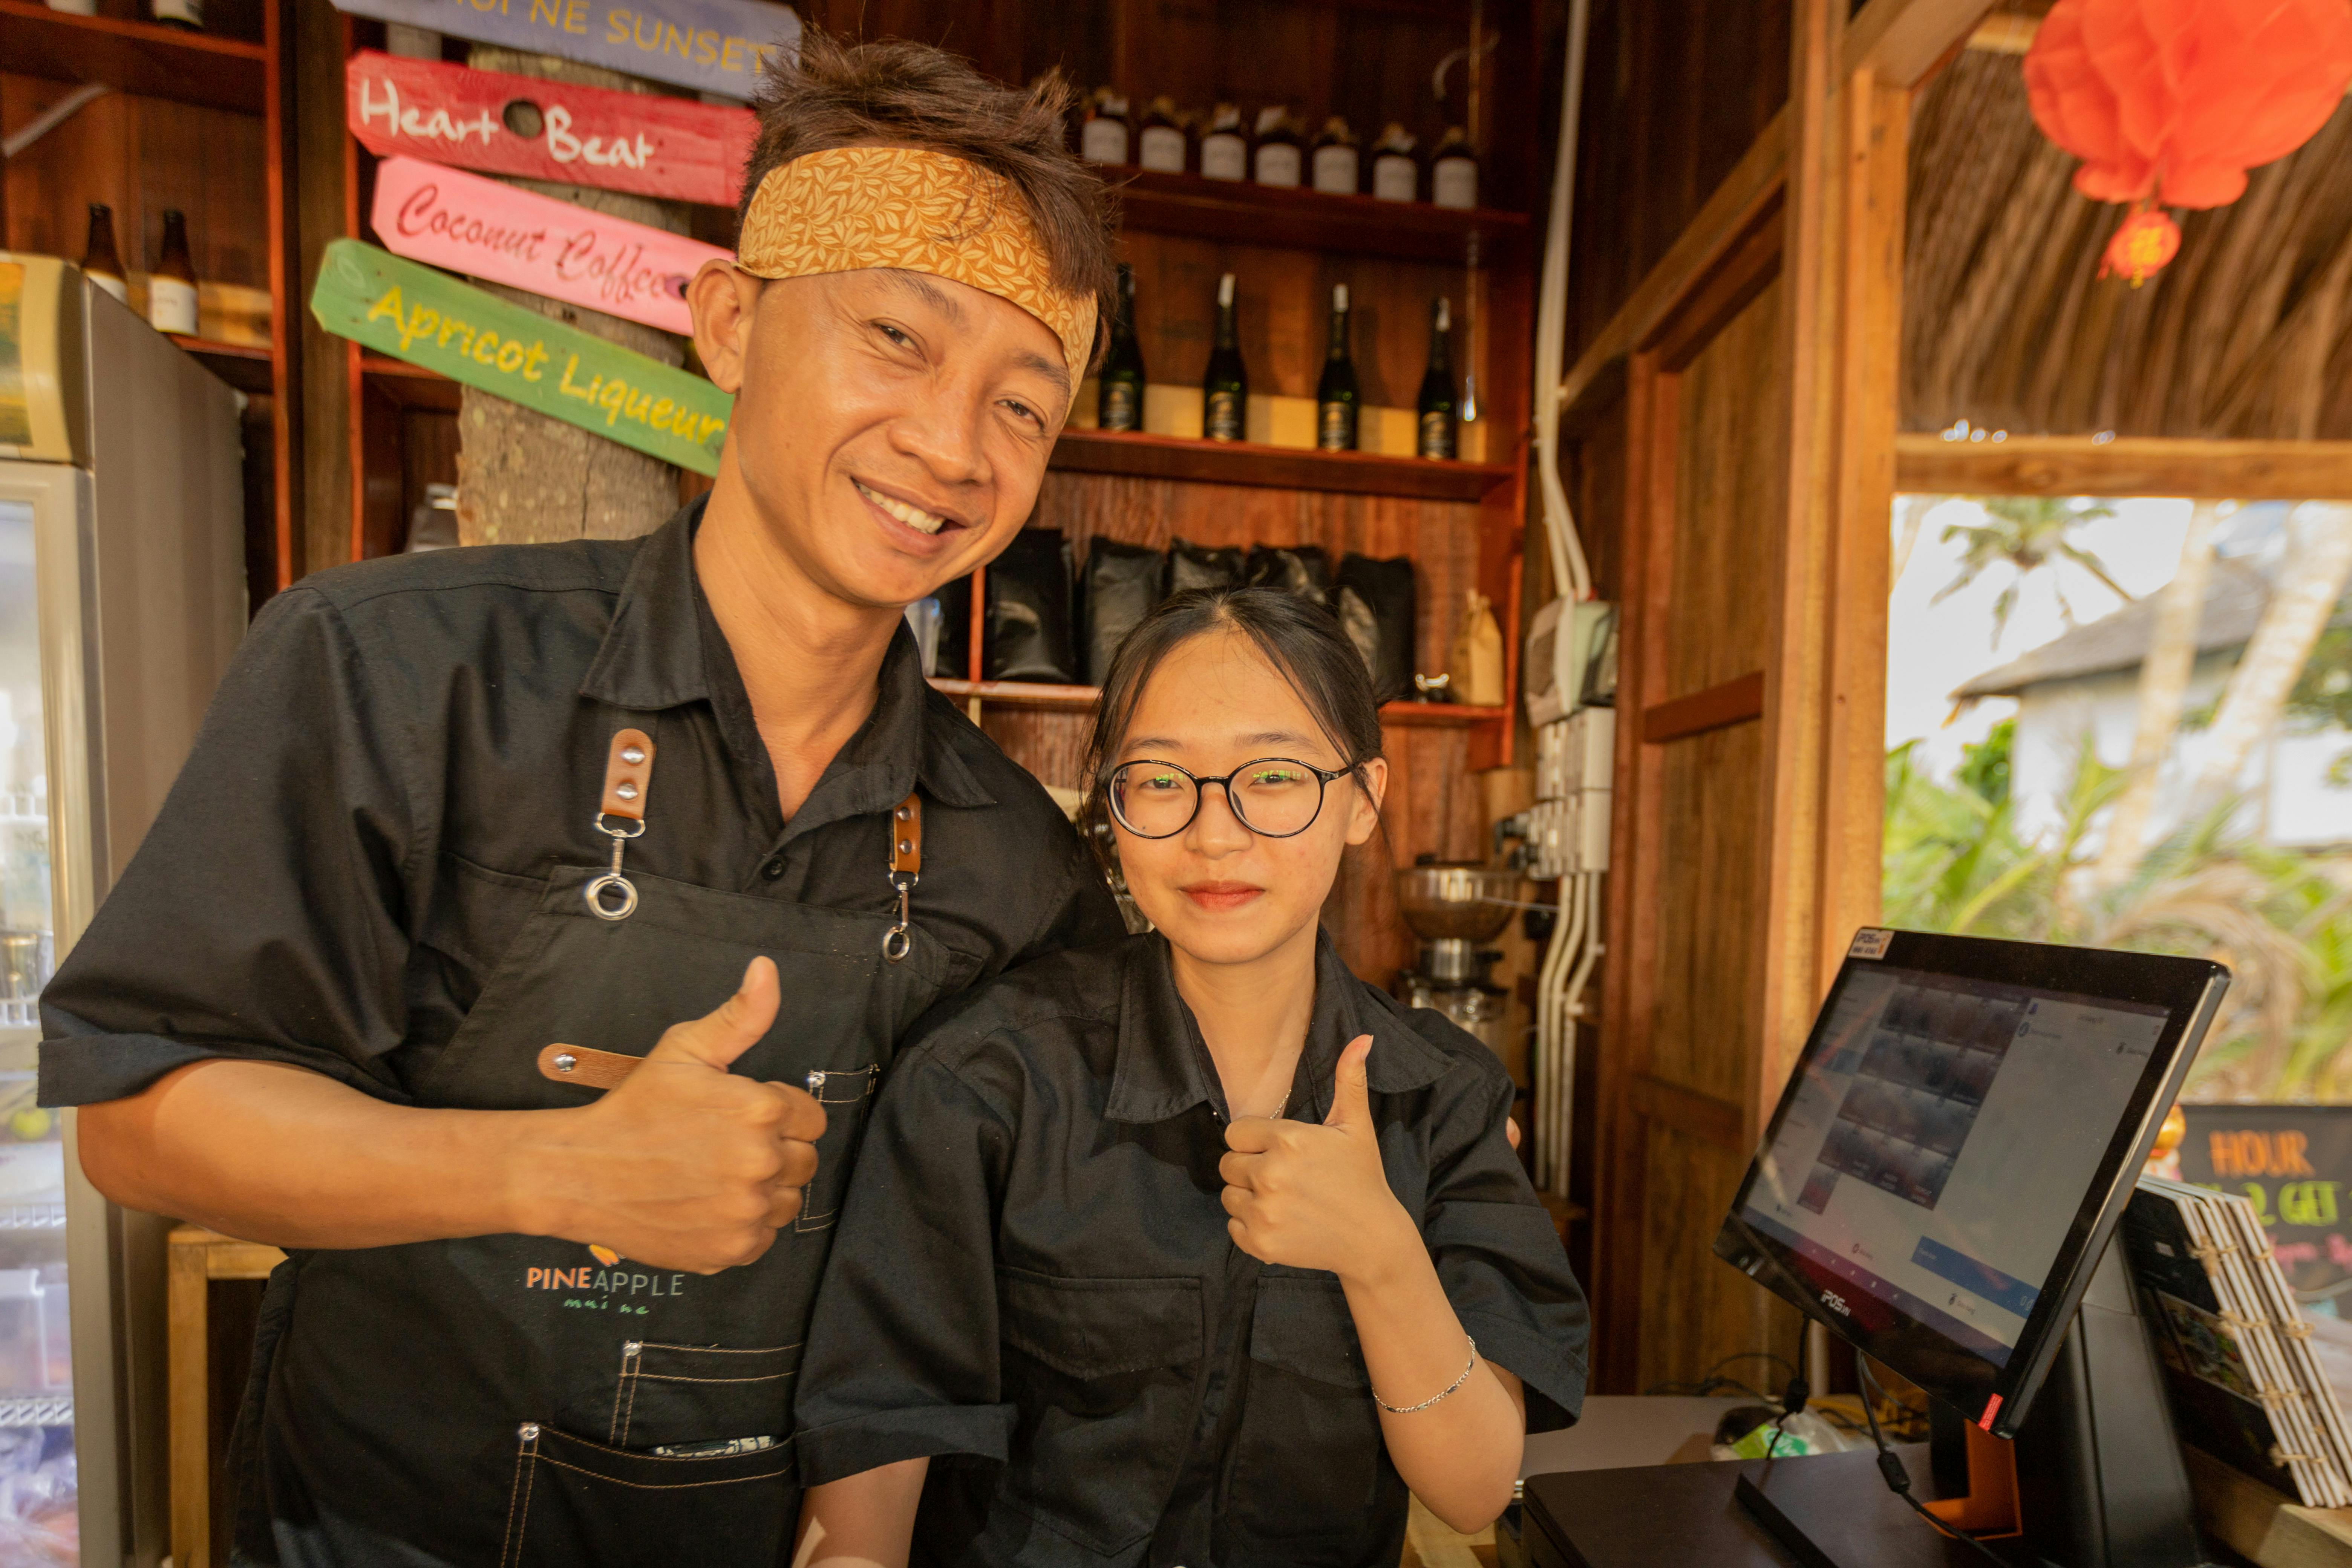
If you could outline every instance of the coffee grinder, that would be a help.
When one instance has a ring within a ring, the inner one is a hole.
[[[1422,942],[1418,965],[1398,976],[1394,994],[1408,1006],[1437,1009],[1506,1060],[1507,995],[1488,980],[1491,968],[1502,954],[1483,945],[1499,934],[1513,914],[1521,878],[1517,870],[1490,868],[1480,863],[1425,860],[1397,872],[1397,892],[1402,917]]]

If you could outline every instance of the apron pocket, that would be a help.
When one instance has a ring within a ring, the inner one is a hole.
[[[808,1086],[814,1097],[824,1107],[827,1125],[817,1144],[818,1167],[803,1194],[803,1209],[793,1224],[796,1233],[828,1229],[836,1220],[864,1121],[883,1069],[877,1064],[860,1068],[819,1070],[811,1074]]]
[[[758,1451],[703,1458],[667,1458],[626,1452],[572,1436],[541,1423],[520,1426],[500,1568],[673,1568],[688,1561],[700,1568],[769,1568],[786,1560],[798,1502],[794,1456],[789,1438]]]
[[[1105,1554],[1117,1554],[1150,1534],[1165,1505],[1186,1448],[1203,1343],[1201,1285],[1192,1279],[1063,1278],[1003,1267],[998,1270],[1004,1387],[1018,1407],[1017,1425],[1001,1484],[1008,1504],[1061,1534]]]
[[[615,1391],[610,1440],[615,1447],[636,1449],[762,1436],[782,1440],[790,1430],[791,1393],[803,1350],[799,1344],[759,1350],[631,1342],[623,1347],[622,1367]]]
[[[1261,1273],[1253,1310],[1247,1400],[1226,1475],[1246,1482],[1229,1492],[1234,1527],[1243,1541],[1284,1541],[1286,1560],[1305,1563],[1349,1564],[1363,1561],[1370,1544],[1384,1539],[1380,1522],[1404,1504],[1404,1488],[1388,1460],[1362,1354],[1342,1289],[1333,1276],[1268,1268]]]

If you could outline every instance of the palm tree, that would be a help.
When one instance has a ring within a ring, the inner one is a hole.
[[[2083,523],[2116,516],[2112,503],[2089,498],[1990,497],[1978,499],[1987,520],[1981,524],[1954,523],[1944,529],[1943,540],[1966,542],[1959,574],[1932,598],[1932,605],[1972,584],[1996,565],[2008,564],[2013,574],[1992,605],[1992,643],[1998,645],[2027,577],[2065,563],[2083,568],[2125,603],[2133,598],[2114,579],[2094,553],[2074,543],[2069,535]],[[2076,623],[2074,609],[2060,584],[2055,589],[2062,614],[2070,626]]]

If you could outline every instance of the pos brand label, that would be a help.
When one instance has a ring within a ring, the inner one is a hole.
[[[749,110],[499,73],[363,50],[346,62],[347,126],[356,140],[380,156],[404,154],[467,169],[723,206],[733,206],[757,130]]]
[[[683,336],[693,330],[684,294],[688,281],[707,260],[726,258],[728,251],[659,229],[598,213],[456,170],[395,155],[378,166],[371,223],[378,237],[396,255],[625,318]]]
[[[310,301],[313,315],[327,331],[567,422],[663,460],[715,476],[732,401],[708,380],[510,304],[436,271],[356,240],[338,239],[326,247]]]
[[[740,100],[751,98],[770,53],[796,49],[802,23],[791,8],[760,0],[337,0],[338,10],[442,32],[471,40],[569,58]]]

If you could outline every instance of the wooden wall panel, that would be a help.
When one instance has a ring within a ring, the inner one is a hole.
[[[1381,559],[1410,553],[1417,566],[1419,669],[1444,669],[1464,608],[1464,592],[1479,582],[1479,508],[1465,504],[1055,472],[1047,474],[1030,525],[1062,530],[1082,562],[1087,541],[1098,532],[1123,541],[1165,548],[1174,537],[1203,544],[1319,544],[1338,559],[1350,552]]]
[[[1706,1373],[1720,1358],[1694,1363],[1687,1347],[1757,1347],[1798,1361],[1801,1320],[1746,1278],[1714,1257],[1710,1244],[1750,1158],[1746,1147],[1728,1148],[1662,1124],[1653,1130],[1646,1143],[1644,1182],[1649,1197],[1640,1283],[1645,1321],[1633,1387],[1645,1391],[1661,1384],[1694,1381]],[[1767,1368],[1748,1363],[1722,1369],[1756,1387],[1778,1383]]]
[[[1717,730],[1658,748],[1664,805],[1651,857],[1656,883],[1674,891],[1659,910],[1649,990],[1647,1074],[1735,1105],[1744,1100],[1760,1038],[1752,1001],[1760,977],[1757,935],[1767,915],[1759,805],[1767,760],[1761,726],[1751,721]],[[1686,640],[1705,640],[1686,625]],[[1713,1231],[1695,1241],[1703,1250]]]
[[[1776,280],[1707,343],[1681,376],[1671,587],[1675,634],[1669,637],[1664,692],[1671,699],[1717,687],[1765,667],[1770,639],[1772,595],[1763,590],[1772,578],[1785,503],[1785,396],[1775,379],[1782,289]]]

